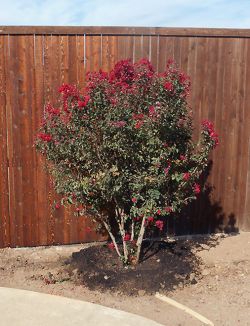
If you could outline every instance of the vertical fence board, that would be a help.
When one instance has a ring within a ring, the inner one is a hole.
[[[43,158],[34,151],[35,159],[35,166],[37,189],[34,189],[35,197],[37,204],[36,217],[37,221],[38,237],[39,237],[38,244],[43,245],[48,243],[47,223],[48,209],[47,186],[47,176],[44,170],[45,163]],[[34,94],[35,102],[34,115],[35,123],[34,140],[38,130],[39,126],[43,116],[44,104],[44,94],[45,90],[44,83],[44,35],[35,35],[34,52]]]
[[[7,121],[6,112],[7,108],[6,97],[6,74],[5,59],[6,51],[5,46],[8,36],[6,35],[0,37],[0,105],[1,109],[0,114],[0,140],[2,147],[0,161],[0,213],[0,247],[4,247],[10,245],[9,225],[10,221],[9,200],[10,193],[9,192],[9,163],[8,156]]]
[[[44,86],[45,94],[44,92],[45,103],[51,102],[55,100],[56,94],[56,89],[58,88],[58,84],[56,85],[53,84],[54,78],[54,73],[53,69],[56,69],[53,66],[54,57],[53,46],[56,42],[52,35],[45,35],[44,38]],[[46,186],[46,190],[47,196],[43,199],[48,201],[47,211],[45,217],[47,222],[48,242],[51,245],[55,243],[55,220],[52,212],[54,200],[54,194],[53,190],[51,177],[47,175]]]
[[[139,36],[134,36],[134,42],[133,40],[134,48],[134,55],[133,53],[134,62],[136,62],[140,60],[142,57],[143,59],[142,51],[141,42],[141,38],[143,37]]]
[[[19,107],[18,109],[20,113],[19,122],[20,134],[22,135],[20,141],[20,166],[22,173],[22,186],[21,191],[22,195],[21,199],[23,203],[27,203],[30,205],[23,205],[23,214],[22,219],[19,224],[19,227],[22,233],[23,240],[22,245],[32,244],[35,234],[32,229],[32,220],[35,213],[33,195],[33,188],[35,185],[33,176],[34,176],[33,167],[34,165],[32,147],[32,114],[33,116],[32,99],[34,97],[29,95],[33,93],[33,88],[34,84],[32,80],[33,50],[33,38],[30,34],[29,36],[20,36],[20,47],[19,60],[20,64],[19,73]]]
[[[37,121],[36,106],[36,96],[35,69],[36,60],[35,53],[36,40],[35,35],[30,35],[29,45],[28,50],[28,57],[26,58],[27,64],[28,76],[30,80],[30,86],[32,90],[32,96],[28,96],[28,106],[30,114],[30,118],[29,139],[30,143],[29,148],[31,159],[30,173],[32,174],[32,179],[30,189],[29,188],[30,194],[29,192],[30,197],[33,202],[33,213],[31,216],[30,212],[26,212],[30,215],[31,224],[30,235],[32,245],[35,245],[39,243],[39,219],[37,214],[38,210],[37,191],[39,185],[37,182],[37,176],[36,169],[33,167],[36,166],[36,153],[34,141],[35,141],[35,136],[37,132],[37,126],[36,119]],[[30,92],[29,87],[27,90],[28,94]]]
[[[244,118],[245,126],[243,134],[241,140],[245,145],[245,151],[244,149],[245,155],[244,164],[242,170],[242,178],[245,182],[241,184],[242,186],[242,193],[245,199],[243,203],[241,197],[241,202],[244,207],[244,214],[238,217],[241,221],[240,226],[245,230],[250,230],[250,137],[249,133],[250,127],[250,112],[249,108],[250,94],[250,87],[249,83],[250,75],[250,66],[248,63],[246,66],[246,71],[245,84],[246,88],[245,95],[245,106],[243,106],[244,110]],[[246,62],[249,63],[250,61],[250,43],[248,38],[247,45]]]
[[[15,36],[11,35],[9,37],[8,60],[7,62],[8,66],[9,76],[7,92],[8,96],[8,126],[10,146],[9,147],[9,156],[11,161],[10,165],[10,187],[11,201],[10,205],[12,212],[10,219],[10,227],[11,241],[15,247],[23,245],[23,212],[22,189],[21,142],[21,122],[22,114],[19,103],[20,99],[19,87],[22,80],[20,76],[20,66],[22,66],[22,61],[18,60],[21,52],[20,39],[15,40]]]
[[[84,36],[80,35],[77,35],[76,38],[76,47],[77,55],[76,53],[77,59],[76,57],[77,71],[77,84],[80,88],[83,87],[83,86],[85,82],[85,75],[84,62],[85,58],[84,47]]]
[[[241,203],[246,201],[246,192],[241,190],[246,188],[246,182],[247,178],[245,176],[247,175],[248,149],[248,144],[247,139],[249,136],[246,131],[249,130],[249,121],[247,118],[246,113],[248,110],[247,91],[249,91],[247,79],[247,62],[247,52],[249,45],[249,40],[243,39],[241,42],[240,60],[239,65],[240,69],[238,75],[238,96],[237,100],[238,120],[238,139],[237,148],[238,150],[236,159],[238,159],[237,165],[238,167],[235,172],[236,177],[235,184],[235,202],[236,210],[239,215],[239,219],[243,219],[244,215],[244,205]],[[242,141],[244,139],[247,141]]]

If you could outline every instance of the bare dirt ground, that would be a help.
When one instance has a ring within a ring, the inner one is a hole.
[[[177,326],[196,326],[204,324],[189,315],[159,300],[152,294],[148,294],[143,288],[137,292],[136,296],[125,295],[116,291],[90,290],[79,278],[78,269],[69,268],[72,254],[78,252],[82,249],[90,246],[90,244],[82,244],[80,245],[13,249],[8,248],[0,249],[0,286],[17,288],[64,296],[92,302],[138,314],[156,321],[164,325]],[[226,236],[216,236],[186,241],[192,243],[192,252],[201,260],[199,274],[190,272],[188,276],[189,282],[181,281],[170,289],[166,290],[160,283],[158,291],[198,312],[210,320],[216,325],[225,326],[250,325],[250,233],[241,233],[236,235]]]

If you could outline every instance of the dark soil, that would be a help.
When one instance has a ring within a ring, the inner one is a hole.
[[[182,287],[187,284],[197,282],[197,278],[199,273],[199,260],[191,251],[191,243],[178,241],[178,243],[154,242],[153,244],[145,243],[143,250],[143,258],[141,263],[136,266],[123,266],[115,251],[110,249],[106,246],[96,246],[87,248],[72,254],[72,258],[69,264],[69,268],[75,271],[77,270],[78,276],[78,281],[92,290],[110,291],[128,295],[142,295],[145,293],[154,293],[160,290],[165,292],[173,290],[178,286]]]

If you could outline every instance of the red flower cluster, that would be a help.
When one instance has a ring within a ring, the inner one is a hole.
[[[137,121],[135,125],[135,129],[140,129],[142,127],[143,123],[143,121],[141,120],[139,121]]]
[[[71,98],[74,100],[78,100],[79,98],[79,92],[76,86],[73,85],[63,84],[59,89],[58,91],[63,95],[63,107],[65,112],[68,112],[68,99]]]
[[[148,224],[149,223],[152,223],[154,220],[155,219],[151,216],[150,215],[147,219]]]
[[[156,110],[154,106],[150,106],[149,109],[149,117],[151,117],[155,116],[156,112]]]
[[[45,109],[47,113],[48,112],[49,114],[57,116],[60,115],[60,109],[58,109],[54,108],[50,103],[48,104],[47,105]]]
[[[193,185],[194,194],[195,193],[197,195],[200,193],[201,189],[200,190],[200,185],[196,183]]]
[[[108,81],[108,73],[101,70],[98,71],[100,72],[88,72],[86,76],[87,82],[87,86],[86,84],[85,90],[88,92],[90,92],[105,81]]]
[[[136,222],[140,221],[143,217],[144,216],[136,216],[138,217],[135,217],[132,219]]]
[[[144,114],[140,113],[142,114],[135,114],[135,112],[132,116],[132,119],[135,120],[142,120],[144,118]]]
[[[183,174],[183,179],[184,181],[188,181],[190,178],[191,174],[188,172],[187,172]]]
[[[181,91],[180,97],[185,98],[189,95],[190,87],[191,86],[190,77],[186,75],[183,73],[179,72],[177,68],[176,69],[175,61],[171,59],[169,60],[168,61],[166,67],[166,72],[162,75],[165,77],[178,80],[179,83],[182,88],[182,93]],[[172,83],[171,82],[167,82],[166,84],[165,82],[165,89],[169,91],[173,91],[173,85],[171,86]]]
[[[134,67],[130,59],[126,59],[128,60],[122,60],[117,63],[114,68],[110,75],[111,81],[116,80],[121,81],[119,82],[124,83],[128,84],[132,82],[135,75],[135,72]]]
[[[175,66],[175,60],[171,58],[167,60],[166,67],[168,69],[172,67],[174,64]]]
[[[172,82],[167,81],[164,85],[164,87],[166,90],[171,92],[171,90],[172,92],[174,88]]]
[[[63,84],[63,86],[62,84],[58,91],[64,95],[64,96],[71,97],[69,96],[73,97],[77,97],[79,96],[79,92],[77,88],[75,87],[77,86],[67,84]]]
[[[55,208],[58,209],[60,208],[60,204],[58,203],[56,203]]]
[[[185,73],[180,73],[179,76],[179,81],[181,84],[185,84],[188,80],[188,83],[190,81],[190,77],[184,74]]]
[[[156,227],[161,231],[163,230],[164,223],[162,222],[164,221],[158,220],[155,222]]]
[[[39,133],[38,135],[38,139],[39,138],[44,141],[48,142],[52,141],[52,136],[49,134],[43,133]]]
[[[147,80],[151,79],[154,75],[154,71],[153,67],[150,62],[146,59],[142,59],[137,63],[133,64],[131,60],[127,59],[128,60],[122,60],[117,63],[114,68],[110,73],[105,73],[101,71],[93,73],[89,73],[87,77],[87,86],[86,88],[89,94],[93,90],[99,86],[104,85],[108,83],[109,87],[106,94],[111,103],[113,102],[113,96],[117,91],[118,88],[120,93],[129,93],[134,94],[141,91],[141,89],[145,89],[148,88]]]
[[[153,73],[154,71],[154,69],[152,65],[148,59],[146,58],[142,58],[138,63],[138,65],[142,65],[146,67],[147,70]]]
[[[168,168],[164,168],[164,173],[167,175],[169,172],[171,166],[170,163],[169,163],[167,167]]]
[[[78,106],[81,108],[86,107],[90,99],[90,97],[91,96],[87,95],[85,96],[83,101],[79,100],[78,102]]]
[[[123,238],[124,241],[130,241],[131,237],[132,236],[128,233],[127,232]]]
[[[112,241],[111,243],[107,243],[109,244],[107,245],[109,249],[113,250],[114,249],[115,249],[114,243]]]
[[[144,58],[139,61],[139,62],[135,64],[135,66],[137,70],[137,76],[135,76],[135,78],[140,79],[145,79],[145,78],[149,80],[153,77],[154,73],[154,69],[152,65],[148,59]]]
[[[173,211],[172,207],[169,207],[169,206],[165,208],[165,211],[168,213],[174,212]]]
[[[214,147],[216,147],[219,143],[218,134],[215,132],[213,124],[209,120],[206,120],[202,121],[202,126],[204,130],[208,132],[211,138],[214,142]]]
[[[115,98],[111,98],[110,96],[110,103],[115,106],[118,102],[119,101]]]
[[[137,202],[137,198],[135,197],[133,197],[132,200],[133,203],[136,203]]]
[[[183,96],[186,97],[189,93],[191,84],[190,77],[184,74],[185,73],[180,73],[179,75],[179,79],[180,85],[181,83],[184,88],[184,91]]]

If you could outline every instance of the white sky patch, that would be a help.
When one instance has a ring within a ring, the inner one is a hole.
[[[11,0],[0,0],[1,9],[0,16],[0,25],[65,25],[100,26],[144,26],[189,27],[213,27],[250,28],[250,0],[176,0],[172,1],[168,0],[98,0]]]

